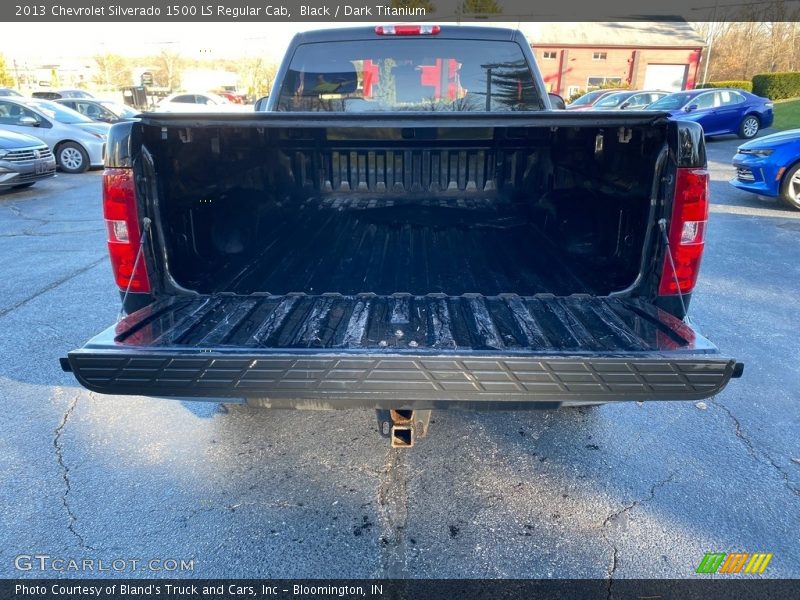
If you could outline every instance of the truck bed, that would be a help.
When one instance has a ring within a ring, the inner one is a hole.
[[[529,408],[548,403],[624,399],[691,399],[707,397],[722,389],[734,372],[735,362],[719,356],[714,346],[684,323],[661,310],[635,300],[584,296],[556,297],[551,295],[449,296],[304,294],[236,296],[223,294],[162,300],[133,314],[69,355],[68,363],[82,384],[94,391],[172,396],[235,397],[277,406],[282,402],[325,402],[329,407],[374,406],[429,408],[446,405],[476,408],[493,399],[492,408]]]
[[[381,295],[401,291],[413,294],[445,293],[455,295],[481,290],[484,295],[496,295],[513,290],[520,295],[586,293],[599,294],[611,268],[604,262],[605,271],[600,271],[591,257],[568,260],[526,216],[521,206],[484,199],[443,198],[404,204],[399,200],[351,197],[322,199],[311,197],[294,221],[278,221],[262,238],[269,240],[263,250],[243,263],[232,262],[221,265],[216,278],[218,290],[247,295],[255,290],[278,294],[309,290],[323,292],[335,290],[343,294],[356,294],[367,290]]]

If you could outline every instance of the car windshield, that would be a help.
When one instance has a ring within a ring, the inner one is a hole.
[[[25,104],[30,107],[51,118],[63,124],[92,123],[92,120],[71,109],[60,105],[56,103],[44,100],[36,100]]]
[[[606,96],[597,101],[593,106],[597,108],[611,108],[619,106],[626,98],[629,95],[622,93],[613,93]]]
[[[678,109],[684,106],[692,97],[690,94],[682,93],[674,93],[666,96],[647,106],[648,110],[667,110]]]
[[[103,101],[98,103],[119,117],[124,118],[129,118],[137,116],[139,112],[125,105],[124,105],[109,101]]]
[[[367,111],[533,111],[542,109],[543,105],[528,64],[520,46],[510,41],[479,41],[413,37],[414,39],[386,39],[303,44],[298,47],[292,59],[283,85],[279,93],[278,110],[287,111],[362,112]]]
[[[604,90],[595,90],[597,91],[590,92],[583,95],[578,98],[569,105],[574,106],[579,106],[588,105],[592,103],[599,97],[603,95],[609,93]]]

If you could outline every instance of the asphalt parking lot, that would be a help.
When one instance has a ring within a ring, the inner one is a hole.
[[[0,194],[0,379],[4,408],[0,422],[0,577],[58,575],[54,571],[16,570],[16,556],[40,554],[63,558],[193,560],[193,569],[169,575],[200,577],[437,577],[592,578],[691,577],[705,552],[773,552],[767,576],[800,578],[800,313],[800,213],[731,188],[729,160],[739,140],[729,137],[708,142],[713,182],[708,245],[691,313],[703,332],[725,351],[746,364],[744,376],[706,403],[622,403],[587,409],[517,413],[434,413],[431,434],[411,451],[392,451],[379,435],[372,411],[320,412],[267,411],[212,404],[96,395],[85,390],[60,369],[57,359],[115,321],[120,304],[106,256],[100,201],[100,172],[60,176],[20,192]],[[137,576],[165,575],[165,570],[135,572]]]

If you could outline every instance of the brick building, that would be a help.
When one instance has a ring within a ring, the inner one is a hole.
[[[548,89],[567,97],[580,90],[594,89],[605,83],[629,84],[631,88],[674,91],[693,88],[697,80],[700,58],[705,42],[686,21],[677,20],[660,22],[576,23],[526,23],[521,26],[531,45]]]

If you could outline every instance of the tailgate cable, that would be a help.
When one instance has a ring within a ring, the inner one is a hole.
[[[134,262],[129,281],[122,298],[122,305],[119,312],[117,321],[119,322],[124,316],[125,306],[125,302],[129,294],[138,265],[143,256],[145,236],[149,230],[152,220],[148,217],[144,217],[142,220],[142,230],[139,241],[139,247]]]
[[[665,218],[660,218],[658,224],[662,234],[662,238],[666,249],[666,254],[668,258],[677,289],[684,318],[688,316],[688,312],[684,300],[672,253],[666,227],[667,222]]]

